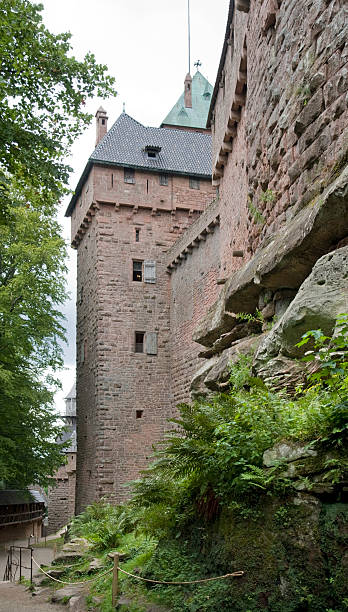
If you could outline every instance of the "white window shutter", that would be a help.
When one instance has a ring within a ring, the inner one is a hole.
[[[144,261],[144,282],[149,283],[155,283],[156,281],[156,262],[154,261]]]
[[[146,352],[147,354],[152,355],[157,355],[157,332],[146,332],[145,340]]]

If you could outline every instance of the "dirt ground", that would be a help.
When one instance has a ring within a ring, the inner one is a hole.
[[[47,602],[49,592],[34,597],[25,587],[14,582],[2,582],[6,565],[8,554],[9,545],[24,546],[28,546],[28,540],[23,541],[12,541],[1,545],[0,552],[0,612],[47,612],[58,608],[54,605]],[[38,564],[50,564],[54,557],[55,553],[53,542],[49,541],[57,536],[51,536],[47,541],[46,546],[43,537],[38,544],[33,544],[33,556]],[[22,550],[22,564],[26,566],[22,571],[23,578],[30,579],[30,550]],[[33,576],[42,575],[38,568],[33,563]],[[19,562],[19,550],[15,550],[13,555],[14,561]],[[15,568],[15,580],[19,581],[19,568]]]
[[[48,597],[48,593],[42,595],[34,596],[22,585],[6,582],[0,582],[0,612],[50,612],[54,610],[57,612],[57,606],[46,601]]]

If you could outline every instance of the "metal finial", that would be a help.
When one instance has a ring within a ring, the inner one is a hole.
[[[125,102],[123,102],[123,113],[125,113]]]
[[[196,68],[198,72],[199,68],[202,64],[200,61],[201,60],[197,60],[194,64],[194,65]]]

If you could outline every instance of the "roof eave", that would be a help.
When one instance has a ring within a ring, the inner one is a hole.
[[[219,84],[221,79],[222,73],[224,67],[227,50],[228,46],[227,42],[229,38],[230,32],[230,26],[232,22],[234,11],[234,0],[230,0],[229,10],[228,15],[225,36],[221,56],[216,79],[211,101],[208,114],[206,125],[208,129],[211,127],[211,120],[215,105],[219,89]]]
[[[198,129],[209,130],[209,128],[207,128],[205,124],[199,125],[188,125],[184,124],[167,122],[163,122],[160,126],[160,128],[166,128],[166,127],[179,129],[182,131],[186,130],[184,129],[191,130]]]
[[[145,172],[163,173],[171,175],[176,175],[193,176],[201,178],[207,179],[211,178],[211,173],[206,174],[189,171],[185,172],[185,171],[172,170],[164,168],[157,167],[153,167],[141,166],[134,164],[130,164],[110,161],[96,160],[90,160],[93,164],[101,166],[103,165],[115,167],[120,167],[133,168]]]
[[[81,192],[83,185],[87,179],[91,170],[93,164],[90,159],[89,159],[82,173],[75,190],[67,208],[65,213],[65,217],[70,217],[74,209],[76,202]]]

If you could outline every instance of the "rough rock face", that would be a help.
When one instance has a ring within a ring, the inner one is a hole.
[[[213,367],[216,363],[218,359],[217,357],[213,357],[204,363],[202,367],[197,371],[191,382],[191,395],[193,399],[200,396],[207,394],[208,390],[204,383],[204,380],[209,372]]]
[[[294,360],[302,355],[306,348],[299,349],[295,345],[306,331],[320,328],[325,334],[330,335],[334,330],[337,315],[348,311],[348,247],[343,247],[338,250],[324,256],[317,262],[308,278],[304,282],[283,316],[277,323],[260,345],[256,352],[254,362],[254,368],[257,374],[266,379],[271,380],[278,377],[280,383],[284,384],[289,379],[293,382],[300,379],[301,373],[301,366]]]
[[[231,330],[236,325],[237,321],[236,317],[232,314],[225,311],[225,289],[223,289],[220,294],[216,302],[208,311],[206,315],[193,334],[193,340],[205,346],[210,346],[224,333]]]
[[[151,562],[154,566],[153,577],[158,573],[158,565],[165,561],[168,565],[175,556],[180,557],[184,549],[187,556],[192,550],[193,558],[197,563],[197,546],[201,545],[199,557],[203,567],[211,568],[211,575],[217,567],[222,573],[240,570],[246,572],[242,578],[224,581],[224,590],[217,588],[214,592],[214,604],[206,610],[227,610],[231,612],[253,611],[286,612],[296,612],[314,610],[321,612],[328,610],[344,611],[343,601],[347,594],[345,575],[346,554],[344,541],[348,515],[347,503],[325,503],[313,494],[298,492],[286,499],[271,499],[265,495],[260,505],[253,508],[248,519],[236,510],[223,510],[220,516],[210,524],[195,522],[171,546],[172,557],[166,556],[167,541],[161,542]]]
[[[290,462],[306,457],[312,456],[316,456],[317,452],[304,444],[297,443],[293,442],[282,442],[277,444],[272,448],[264,452],[263,457],[263,462],[266,467],[270,467],[276,465],[277,461],[282,460]]]
[[[230,348],[223,351],[215,365],[210,369],[205,378],[204,381],[205,386],[212,391],[225,391],[228,384],[230,373],[230,365],[237,362],[237,361],[242,354],[246,355],[255,351],[260,342],[264,339],[265,335],[252,336],[234,343]]]
[[[237,323],[232,314],[242,312],[253,313],[258,305],[260,293],[266,288],[276,291],[280,289],[297,289],[310,273],[316,261],[331,249],[348,234],[348,166],[341,174],[323,193],[292,217],[286,225],[275,235],[271,237],[260,247],[251,260],[228,280],[216,303],[209,311],[194,335],[194,340],[205,346],[210,346],[223,334],[229,332]]]
[[[260,320],[252,320],[250,321],[240,322],[231,331],[224,334],[217,340],[215,341],[210,349],[201,352],[198,356],[208,358],[216,354],[221,353],[224,349],[230,347],[239,340],[252,335],[259,334],[261,331],[262,325]]]

